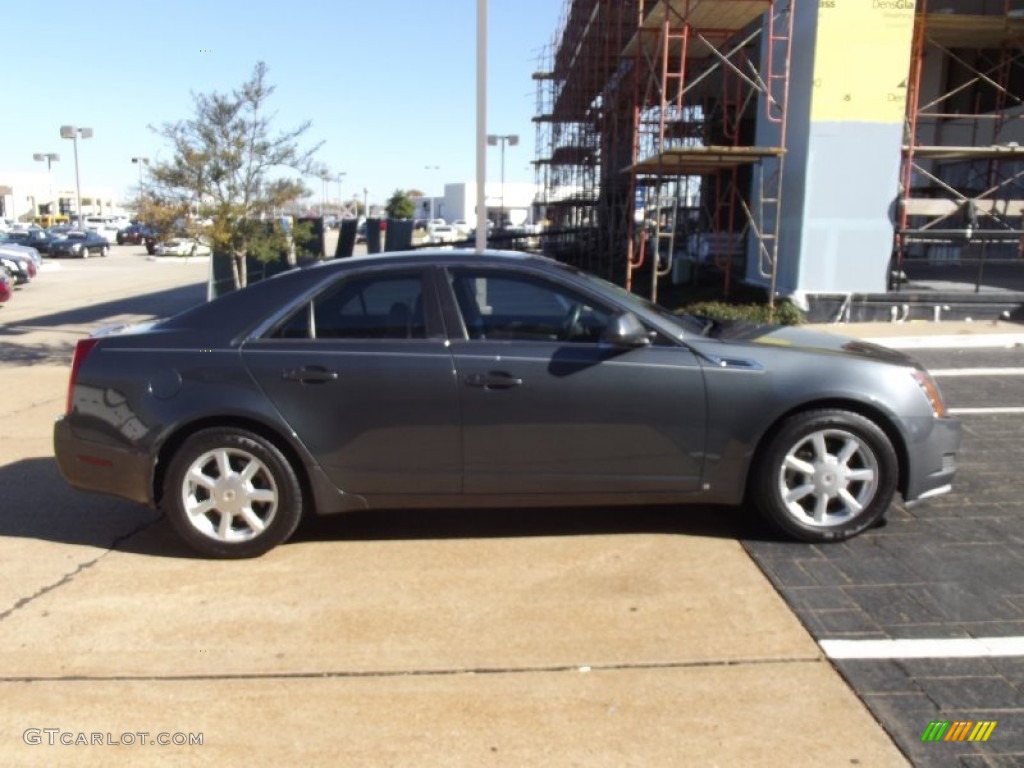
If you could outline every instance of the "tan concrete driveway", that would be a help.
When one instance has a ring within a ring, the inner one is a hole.
[[[736,511],[629,511],[380,513],[310,522],[295,540],[254,561],[214,562],[191,558],[157,514],[132,504],[71,491],[56,474],[50,442],[51,421],[64,405],[67,371],[62,361],[75,337],[115,316],[131,320],[195,297],[207,265],[148,262],[137,248],[116,248],[108,261],[68,262],[19,292],[0,313],[0,765],[106,766],[123,764],[413,766],[903,765],[902,756],[819,651],[730,533]],[[202,745],[150,743],[186,740],[201,733]]]

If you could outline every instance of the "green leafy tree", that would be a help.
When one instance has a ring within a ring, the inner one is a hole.
[[[396,189],[389,199],[386,205],[386,211],[389,218],[396,219],[409,219],[413,217],[415,210],[415,205],[407,192]]]
[[[304,175],[320,175],[324,169],[313,160],[321,144],[302,150],[298,142],[311,126],[308,120],[291,130],[276,133],[272,127],[273,113],[268,110],[268,101],[275,88],[267,83],[267,66],[258,61],[249,80],[231,93],[193,94],[194,115],[186,120],[166,124],[154,130],[172,145],[172,159],[150,167],[151,186],[144,192],[168,209],[182,211],[185,228],[190,236],[206,238],[215,252],[230,254],[235,288],[247,285],[246,255],[250,255],[262,261],[271,261],[292,248],[290,233],[273,223],[277,212],[309,193],[300,179]]]

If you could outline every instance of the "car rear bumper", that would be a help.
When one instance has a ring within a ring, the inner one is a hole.
[[[54,452],[59,471],[66,481],[74,488],[117,496],[149,506],[153,505],[151,491],[152,465],[147,456],[138,454],[98,443],[83,440],[75,435],[66,418],[60,416],[54,426]]]
[[[911,455],[908,462],[908,474],[904,498],[909,505],[950,491],[957,468],[957,458],[960,448],[962,427],[959,420],[952,418],[932,419],[926,436],[911,447]]]

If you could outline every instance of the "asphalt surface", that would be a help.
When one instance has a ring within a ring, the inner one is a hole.
[[[954,492],[911,509],[897,503],[890,512],[887,525],[839,545],[805,546],[773,541],[744,541],[746,548],[816,640],[992,638],[1024,637],[1024,482],[1024,413],[959,413],[964,425],[964,438]],[[903,658],[834,660],[837,668],[916,766],[1024,766],[1024,657],[1019,655],[984,658]],[[934,371],[950,409],[1024,408],[1024,347],[984,349],[919,349],[912,353]],[[931,721],[996,721],[988,742],[921,742],[922,733]]]
[[[1024,637],[1024,504],[1018,496],[1024,414],[964,412],[965,438],[955,492],[912,509],[894,504],[887,525],[840,545],[816,546],[783,542],[742,509],[620,510],[377,513],[306,522],[292,542],[253,562],[221,563],[193,559],[158,514],[125,502],[76,492],[64,486],[53,465],[49,425],[62,407],[73,340],[106,323],[149,319],[202,300],[206,260],[147,260],[141,249],[117,248],[109,259],[57,263],[0,309],[0,566],[0,765],[198,764],[416,765],[859,765],[1024,766],[1024,654],[951,659],[941,647],[926,658],[837,659],[828,649],[837,641]],[[1024,407],[1024,354],[1019,326],[871,325],[831,329],[904,345],[944,338],[945,347],[913,353],[935,370],[951,408]],[[54,745],[27,743],[29,727],[75,734],[204,733],[202,746]],[[921,742],[930,721],[996,721],[987,742]]]

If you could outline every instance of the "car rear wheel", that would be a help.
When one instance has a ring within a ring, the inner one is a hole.
[[[301,485],[291,464],[273,443],[251,432],[233,428],[212,428],[198,432],[187,439],[174,455],[167,470],[163,498],[163,508],[176,532],[193,548],[204,555],[223,558],[241,558],[261,555],[289,538],[299,523],[303,505]]]
[[[830,409],[805,412],[789,418],[764,447],[755,470],[751,487],[754,504],[765,517],[785,533],[800,540],[815,542],[836,541],[852,537],[879,521],[888,509],[897,487],[898,461],[890,439],[877,424],[860,414]]]

